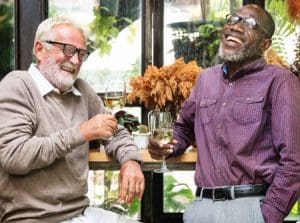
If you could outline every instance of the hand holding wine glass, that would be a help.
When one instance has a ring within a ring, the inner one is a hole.
[[[166,144],[170,143],[171,142],[173,137],[172,118],[170,112],[160,111],[154,111],[149,114],[148,120],[149,128],[152,134],[151,138],[157,142],[162,147]],[[154,170],[154,172],[161,173],[169,172],[166,163],[165,158],[163,155],[163,160],[162,167],[159,169]]]
[[[114,114],[115,113],[117,109],[121,109],[125,106],[126,100],[126,86],[125,81],[114,79],[108,81],[105,90],[104,99],[104,103],[106,107],[110,109],[112,114]]]

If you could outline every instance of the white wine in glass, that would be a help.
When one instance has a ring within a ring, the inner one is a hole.
[[[167,144],[171,142],[173,138],[172,118],[170,112],[160,111],[153,111],[149,113],[148,121],[149,127],[149,128],[151,132],[151,137],[160,144]],[[169,171],[166,164],[165,157],[163,157],[162,167],[159,169],[155,169],[154,172],[160,173],[164,173]]]
[[[125,106],[126,100],[126,86],[125,81],[119,80],[109,80],[107,83],[105,90],[104,99],[104,103],[106,107],[110,109],[112,113],[115,113],[116,109],[121,109]]]

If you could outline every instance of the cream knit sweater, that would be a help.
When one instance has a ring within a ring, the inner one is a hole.
[[[27,71],[14,71],[7,75],[0,83],[0,222],[20,222],[24,223],[57,222],[76,216],[83,211],[84,207],[89,206],[89,199],[84,196],[87,192],[88,160],[88,143],[85,143],[79,129],[80,124],[98,113],[104,113],[105,109],[101,100],[96,94],[83,80],[79,79],[74,84],[82,95],[77,96],[70,92],[64,95],[52,91],[43,97],[38,88]],[[105,147],[106,151],[121,163],[131,159],[140,160],[136,147],[125,128],[121,128],[114,138]]]

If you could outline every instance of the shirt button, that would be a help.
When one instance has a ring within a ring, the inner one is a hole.
[[[218,124],[218,128],[221,129],[222,125],[220,124]]]
[[[222,106],[223,104],[224,108],[226,106],[226,102],[223,102]]]
[[[229,86],[231,87],[233,85],[230,81]]]
[[[246,101],[250,101],[250,98],[247,98]]]

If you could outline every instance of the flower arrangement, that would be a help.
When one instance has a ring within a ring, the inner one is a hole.
[[[183,58],[181,58],[176,60],[173,64],[159,68],[155,66],[148,66],[145,72],[144,76],[134,77],[136,78],[131,79],[130,83],[132,90],[127,97],[129,103],[138,102],[142,103],[146,108],[154,110],[157,109],[173,111],[178,111],[179,108],[184,101],[189,95],[198,75],[202,69],[197,65],[196,61],[192,61],[188,63],[184,62]]]
[[[300,22],[300,2],[295,0],[289,0],[287,1],[288,9],[288,15],[289,15],[291,20],[293,21],[291,22],[298,22],[296,21]]]
[[[288,70],[289,68],[289,66],[287,62],[280,56],[271,48],[270,48],[266,51],[265,51],[264,55],[264,59],[265,59],[267,64],[271,64],[276,65],[287,68]]]

